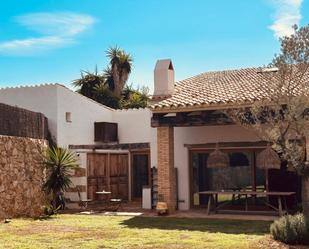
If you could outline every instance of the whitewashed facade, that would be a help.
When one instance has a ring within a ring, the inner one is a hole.
[[[114,122],[118,124],[118,134],[119,144],[130,143],[150,143],[150,167],[157,167],[157,147],[160,146],[157,142],[157,129],[151,127],[151,120],[152,112],[148,109],[118,110],[114,110],[98,103],[75,92],[60,84],[48,84],[36,86],[8,88],[0,89],[0,103],[16,106],[30,110],[43,113],[48,119],[50,130],[58,145],[62,147],[67,147],[70,145],[90,145],[99,144],[94,141],[94,122]],[[174,134],[175,138],[174,143],[175,166],[178,170],[178,189],[179,209],[186,210],[190,208],[190,202],[189,151],[185,144],[196,144],[226,142],[254,142],[259,140],[254,133],[236,125],[231,125],[227,126],[175,127]],[[166,92],[162,81],[156,89],[158,89],[158,95],[171,92],[171,80],[174,81],[174,75],[170,71],[174,69],[170,66],[167,72],[169,77],[164,78],[164,69],[160,68],[160,74],[156,79],[164,79],[167,87]],[[131,199],[132,176],[131,172],[130,151],[117,149],[110,151],[97,149],[95,153],[127,153],[129,156],[129,173],[128,177],[129,187],[129,199]],[[80,159],[80,165],[87,173],[87,154],[93,150],[81,149],[76,149]],[[87,186],[87,174],[84,176],[74,177],[72,180],[75,185],[82,185]],[[79,200],[76,192],[69,192],[65,195],[73,201]],[[87,198],[87,191],[81,193],[83,198]]]

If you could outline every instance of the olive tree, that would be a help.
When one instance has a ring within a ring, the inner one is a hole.
[[[240,109],[227,110],[227,114],[235,121],[243,126],[253,129],[261,139],[269,142],[280,157],[281,160],[288,168],[293,170],[302,177],[302,202],[303,212],[308,222],[309,220],[309,176],[308,151],[306,157],[306,139],[309,140],[309,35],[309,26],[299,28],[295,26],[293,35],[280,39],[281,47],[279,54],[275,55],[272,62],[268,66],[260,71],[264,84],[260,84],[261,92],[268,92],[262,96],[257,97],[254,103]]]

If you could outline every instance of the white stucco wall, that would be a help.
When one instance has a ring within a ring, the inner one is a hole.
[[[146,109],[138,109],[120,110],[114,111],[113,116],[113,121],[118,123],[118,134],[120,143],[150,143],[151,155],[151,166],[157,166],[157,156],[156,158],[157,150],[157,133],[156,129],[151,127],[151,118],[152,114],[149,109],[145,108]]]
[[[47,84],[49,85],[44,85],[25,87],[21,87],[0,89],[0,103],[3,103],[27,109],[33,111],[43,113],[48,119],[49,128],[58,145],[62,147],[66,147],[71,144],[94,144],[94,122],[112,122],[112,113],[114,110],[99,104],[94,101],[79,94],[59,84]],[[66,122],[65,112],[70,112],[71,114],[72,122]]]
[[[57,120],[58,126],[57,130],[58,136],[58,145],[65,147],[69,145],[94,144],[94,122],[112,122],[112,114],[114,110],[99,104],[94,101],[79,94],[61,85],[57,85],[57,104],[58,102]],[[70,112],[72,122],[66,122],[66,112]]]
[[[0,89],[0,103],[4,103],[10,105],[15,106],[37,112],[41,112],[48,118],[48,122],[49,128],[53,136],[57,137],[57,92],[55,84],[50,84],[48,85],[28,86],[22,87],[8,88],[4,88]]]
[[[235,125],[226,125],[222,126],[212,126],[190,127],[178,127],[174,128],[174,132],[175,166],[178,170],[178,191],[179,199],[184,201],[184,203],[179,203],[179,208],[183,210],[189,209],[190,204],[189,181],[189,166],[188,159],[189,155],[188,148],[183,145],[186,144],[201,144],[205,143],[228,142],[248,142],[259,141],[258,137],[254,133],[247,130],[242,127]]]

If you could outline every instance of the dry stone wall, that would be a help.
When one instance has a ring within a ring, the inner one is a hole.
[[[32,217],[37,217],[42,213],[41,208],[46,202],[46,198],[42,188],[44,180],[44,171],[42,166],[43,158],[43,154],[47,147],[47,143],[46,140],[20,137],[6,136],[0,136],[0,219],[6,218],[23,216]]]

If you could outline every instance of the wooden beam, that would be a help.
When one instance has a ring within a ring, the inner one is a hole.
[[[107,144],[89,145],[69,145],[69,149],[85,149],[94,150],[98,149],[109,150],[120,150],[118,149],[127,150],[145,149],[149,149],[150,148],[150,144],[148,143],[124,143],[122,144]]]
[[[178,113],[174,116],[167,116],[168,113],[153,113],[151,121],[151,126],[154,127],[168,127],[166,126],[175,127],[197,126],[218,125],[230,125],[235,123],[222,112],[208,111],[200,111],[198,112],[188,112]]]
[[[264,148],[267,146],[267,142],[265,141],[258,141],[256,142],[222,142],[218,143],[220,149],[241,148]],[[190,149],[202,149],[200,148],[207,149],[215,149],[217,143],[205,143],[201,144],[184,144],[184,147],[186,147]]]

